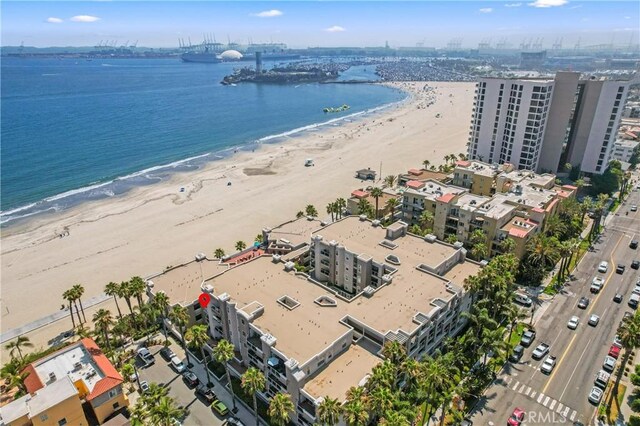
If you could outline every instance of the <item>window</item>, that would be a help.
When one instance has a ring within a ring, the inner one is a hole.
[[[67,422],[66,418],[64,418],[60,420],[59,419],[58,424],[59,426],[63,426],[67,424]]]
[[[118,393],[116,389],[113,389],[109,391],[108,395],[110,399],[116,397]]]
[[[115,410],[119,408],[119,403],[117,402],[113,404],[113,409]]]
[[[40,416],[40,420],[43,422],[47,421],[48,419],[48,418],[47,414],[41,414]]]

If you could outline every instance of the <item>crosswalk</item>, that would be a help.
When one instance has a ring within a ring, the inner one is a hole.
[[[527,397],[551,411],[571,421],[575,420],[577,416],[577,411],[568,406],[565,405],[549,396],[535,390],[525,384],[513,379],[512,377],[507,376],[503,380],[506,386],[512,390]]]

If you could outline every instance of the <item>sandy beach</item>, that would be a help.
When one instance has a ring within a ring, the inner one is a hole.
[[[408,101],[375,114],[293,137],[281,143],[266,144],[254,152],[242,152],[193,172],[176,174],[169,181],[133,190],[121,197],[85,204],[68,211],[4,229],[2,239],[2,260],[1,332],[5,332],[59,311],[63,303],[62,292],[78,282],[86,288],[84,300],[100,295],[108,282],[126,280],[135,275],[148,276],[161,271],[166,267],[189,260],[200,251],[213,258],[214,249],[220,247],[230,254],[238,239],[250,243],[262,228],[276,225],[292,218],[308,204],[314,204],[324,219],[327,204],[339,197],[347,198],[350,192],[363,184],[353,176],[356,170],[369,167],[379,172],[382,162],[382,177],[420,166],[425,158],[438,165],[446,154],[465,152],[474,93],[474,83],[427,83],[435,89],[435,96],[424,91],[425,82],[393,84],[413,94]],[[70,320],[65,318],[27,334],[37,347],[46,345],[48,340],[72,326]],[[116,312],[110,299],[87,310],[87,320],[99,306]],[[313,158],[315,167],[304,167],[305,158]]]

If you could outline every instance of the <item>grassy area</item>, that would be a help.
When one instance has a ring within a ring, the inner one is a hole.
[[[511,339],[509,342],[509,344],[512,348],[519,344],[521,338],[524,331],[527,327],[526,325],[522,323],[518,323],[512,334]]]
[[[580,244],[578,248],[577,255],[573,257],[569,265],[568,269],[570,272],[573,271],[576,266],[588,250],[590,245],[589,240],[585,239],[580,242]],[[552,296],[556,294],[559,290],[560,284],[558,280],[559,272],[558,272],[551,281],[549,285],[544,288],[543,293]]]
[[[613,391],[614,386],[609,386],[605,392],[603,397],[603,401],[598,408],[598,412],[599,416],[606,416],[608,424],[614,424],[618,418],[620,408],[624,399],[624,396],[626,392],[626,385],[619,383],[617,390],[617,394],[615,400],[611,401],[611,395]],[[608,406],[607,400],[612,402],[612,404]]]

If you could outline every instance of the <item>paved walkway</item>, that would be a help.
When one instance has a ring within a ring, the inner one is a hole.
[[[17,337],[65,318],[68,318],[70,314],[68,307],[64,309],[46,316],[20,327],[12,329],[0,334],[0,344],[2,344]],[[111,297],[104,294],[99,295],[83,300],[83,305],[84,309],[90,308],[111,298]]]

